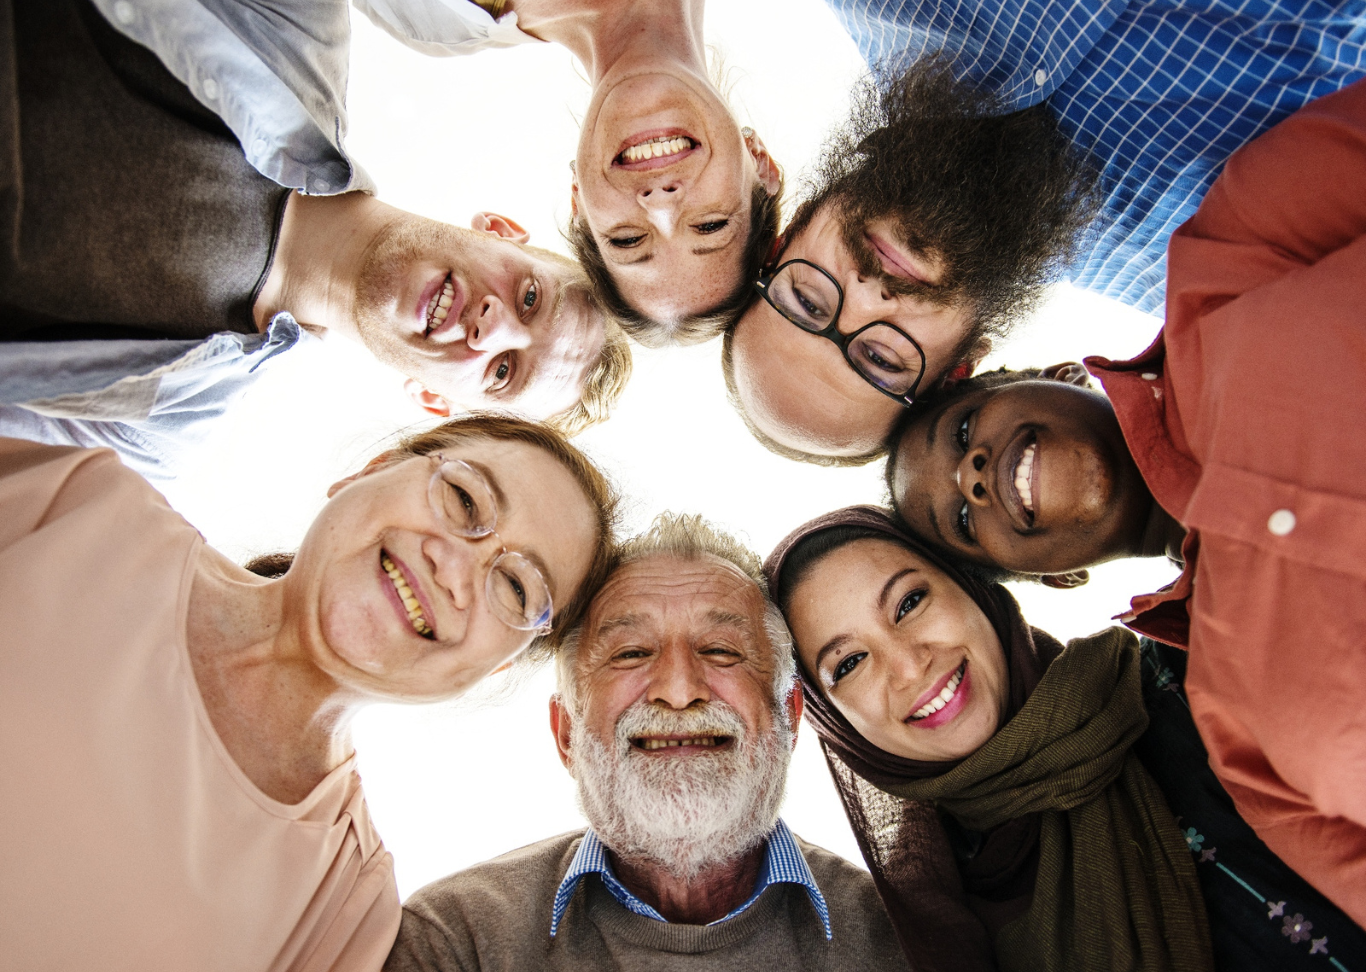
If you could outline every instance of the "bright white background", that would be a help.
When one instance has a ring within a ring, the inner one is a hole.
[[[384,200],[427,216],[465,225],[477,210],[501,211],[520,220],[540,245],[565,250],[559,231],[568,213],[569,164],[589,89],[565,50],[533,44],[466,58],[433,59],[410,52],[358,15],[353,20],[349,150],[377,180]],[[354,732],[370,808],[396,864],[402,895],[448,872],[582,824],[570,779],[558,762],[547,724],[551,674],[543,670],[505,700],[467,700],[426,708],[376,707],[361,715]],[[294,549],[332,482],[356,470],[398,429],[424,420],[400,393],[400,379],[343,341],[316,342],[277,361],[205,446],[195,472],[165,486],[165,493],[211,543],[238,559],[266,551]],[[629,498],[627,528],[638,532],[657,511],[701,512],[744,539],[761,555],[805,519],[851,503],[884,501],[879,465],[843,471],[803,466],[773,456],[753,442],[725,401],[717,342],[694,349],[635,352],[635,377],[612,420],[579,438]],[[848,91],[863,67],[852,43],[821,0],[713,0],[707,14],[708,40],[724,58],[740,123],[754,126],[797,188],[803,167],[847,106]],[[988,364],[1041,365],[1093,353],[1128,357],[1147,347],[1159,322],[1062,286],[1053,301]],[[1026,584],[1016,591],[1031,621],[1064,639],[1103,628],[1133,594],[1154,590],[1175,574],[1163,561],[1131,561],[1097,569],[1088,588],[1061,593]],[[784,816],[799,834],[858,861],[858,853],[808,726],[800,734]]]

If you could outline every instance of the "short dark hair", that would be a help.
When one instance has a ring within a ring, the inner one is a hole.
[[[653,348],[699,344],[717,336],[737,320],[754,298],[753,285],[760,275],[779,231],[782,185],[780,176],[779,189],[771,195],[763,183],[757,179],[751,193],[750,217],[747,240],[741,254],[740,283],[721,302],[700,313],[687,315],[674,321],[657,321],[641,312],[625,299],[612,276],[590,227],[581,213],[571,217],[565,236],[572,251],[587,275],[595,298],[618,322],[627,335],[643,346]]]

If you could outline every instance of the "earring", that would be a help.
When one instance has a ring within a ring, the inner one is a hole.
[[[747,139],[752,138],[755,134],[754,130],[748,126],[742,126],[740,130],[742,137]]]

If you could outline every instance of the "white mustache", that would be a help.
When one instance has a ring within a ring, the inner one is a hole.
[[[631,740],[643,736],[730,736],[742,747],[747,735],[747,726],[731,706],[724,702],[707,702],[679,710],[661,704],[641,701],[633,704],[619,716],[615,730],[615,742],[619,752],[626,753],[632,750]]]

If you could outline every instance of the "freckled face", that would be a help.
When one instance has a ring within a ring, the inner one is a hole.
[[[871,744],[904,758],[934,761],[958,759],[977,751],[998,729],[1005,710],[1008,688],[1005,658],[1000,641],[983,612],[956,583],[898,543],[869,538],[844,545],[817,562],[794,590],[787,614],[801,663],[830,701]]]
[[[1110,403],[1102,393],[1060,381],[1036,380],[1020,382],[966,396],[917,419],[902,433],[893,478],[893,498],[899,513],[917,533],[973,561],[1027,573],[1050,573],[1074,570],[1127,554],[1141,538],[1152,501],[1128,449]]]
[[[576,166],[576,202],[621,293],[632,306],[654,319],[665,320],[708,311],[739,287],[743,252],[749,233],[751,197],[758,179],[754,148],[747,145],[732,114],[708,80],[685,71],[663,70],[610,79],[596,90],[582,126]]]
[[[459,694],[531,643],[532,633],[509,627],[493,613],[485,581],[504,544],[539,563],[555,604],[565,604],[584,581],[596,539],[593,507],[570,473],[546,452],[525,443],[472,438],[442,451],[476,467],[496,489],[497,533],[474,542],[449,533],[427,499],[435,462],[423,456],[375,468],[340,489],[314,521],[285,580],[287,609],[315,664],[341,683],[390,699],[434,700]]]

